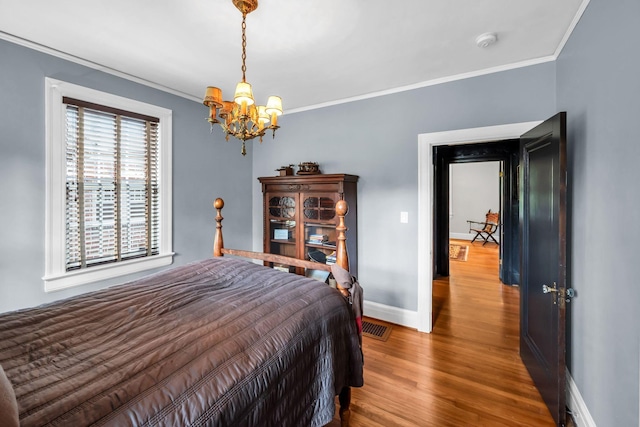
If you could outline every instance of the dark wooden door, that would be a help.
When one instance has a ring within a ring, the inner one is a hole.
[[[558,426],[565,426],[565,360],[566,274],[566,113],[560,113],[521,136],[521,193],[522,207],[520,215],[522,260],[521,275],[520,352],[522,358]]]

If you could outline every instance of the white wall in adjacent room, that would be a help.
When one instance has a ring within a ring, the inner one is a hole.
[[[453,238],[472,239],[475,233],[470,234],[468,220],[477,221],[483,221],[488,210],[499,212],[500,195],[499,180],[500,162],[489,162],[458,163],[450,165],[450,236]]]

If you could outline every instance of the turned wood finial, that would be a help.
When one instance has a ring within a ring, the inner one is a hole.
[[[224,202],[222,198],[216,198],[213,205],[217,212],[215,220],[217,224],[216,225],[216,231],[214,241],[213,257],[219,257],[223,256],[222,249],[224,246],[223,242],[222,227],[222,222],[223,218],[221,214],[221,211],[224,206]]]
[[[216,199],[213,204],[216,210],[218,210],[218,213],[224,206],[224,200],[221,198],[216,198]]]
[[[345,217],[348,212],[348,203],[344,200],[339,200],[336,204],[336,212],[339,218],[340,217]]]
[[[339,218],[339,222],[336,228],[337,233],[336,262],[338,265],[348,271],[349,269],[349,262],[346,244],[346,234],[347,228],[345,225],[344,217],[348,212],[348,203],[344,200],[339,200],[336,204],[336,212]]]

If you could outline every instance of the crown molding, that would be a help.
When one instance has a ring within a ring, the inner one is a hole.
[[[287,110],[287,115],[305,111],[328,107],[362,100],[384,96],[426,87],[433,86],[466,79],[496,73],[543,63],[555,61],[557,57],[553,55],[543,57],[500,66],[439,78],[399,87],[352,97],[312,105],[289,110]]]
[[[0,31],[0,39],[34,50],[90,68],[100,71],[137,83],[168,93],[197,102],[201,102],[200,99],[184,92],[144,79],[111,68],[52,48],[41,44],[37,43]]]
[[[399,87],[312,105],[287,110],[287,115],[358,101],[394,94],[417,89],[486,75],[550,62],[556,61],[589,4],[590,0],[583,0],[575,16],[555,51],[552,55],[474,71],[425,81]],[[0,38],[16,44],[100,71],[190,100],[200,103],[201,99],[190,94],[101,65],[22,38],[0,31]]]
[[[583,0],[577,12],[555,51],[552,55],[542,57],[530,60],[517,62],[501,66],[493,67],[461,74],[425,81],[414,84],[352,97],[342,99],[288,110],[287,114],[307,111],[357,101],[388,95],[421,88],[431,86],[467,79],[529,66],[556,61],[574,30],[584,13],[590,1],[591,0]]]
[[[564,48],[574,30],[584,13],[590,1],[591,0],[583,0],[578,10],[560,43],[559,44],[553,56],[557,59]]]

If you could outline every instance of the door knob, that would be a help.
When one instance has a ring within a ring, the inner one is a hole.
[[[553,295],[553,304],[556,305],[557,303],[558,288],[557,287],[556,282],[554,282],[552,287],[551,287],[547,285],[543,285],[542,288],[543,293],[548,294],[550,294],[549,293]]]
[[[542,285],[542,289],[543,293],[548,294],[554,294],[553,301],[553,305],[557,304],[557,300],[561,302],[561,306],[564,307],[564,302],[570,302],[572,297],[573,299],[576,294],[573,288],[562,289],[558,289],[555,281],[553,287],[546,285]]]

